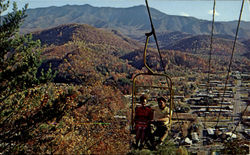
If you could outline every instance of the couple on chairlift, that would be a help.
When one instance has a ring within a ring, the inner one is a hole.
[[[137,148],[141,149],[144,147],[144,143],[148,143],[148,139],[151,144],[151,148],[154,149],[157,144],[162,144],[165,139],[166,138],[168,133],[168,129],[167,125],[169,124],[170,118],[170,109],[167,104],[167,100],[163,97],[161,97],[157,98],[158,106],[156,109],[152,109],[150,106],[146,106],[146,105],[148,98],[145,94],[140,97],[140,103],[141,105],[135,109],[135,119],[134,117],[136,136],[136,141],[135,148]],[[152,124],[156,126],[156,130],[152,133],[151,134],[151,129],[150,124]],[[153,138],[157,137],[155,136],[159,137],[159,140],[157,141]],[[140,142],[140,146],[138,146],[139,144]]]

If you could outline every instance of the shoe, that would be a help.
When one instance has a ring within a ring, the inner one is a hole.
[[[157,145],[159,145],[163,142],[160,140],[158,140],[156,141]]]
[[[137,145],[134,143],[132,143],[132,148],[137,149],[138,149],[138,145]]]
[[[156,149],[157,148],[153,145],[149,147],[150,152],[151,151],[155,151]]]
[[[161,146],[164,144],[162,140],[159,144]]]
[[[142,144],[139,146],[139,150],[142,150],[144,146]]]

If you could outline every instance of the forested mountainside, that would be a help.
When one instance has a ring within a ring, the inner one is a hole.
[[[39,32],[34,32],[34,40],[40,39],[44,46],[41,55],[43,62],[37,72],[43,75],[46,72],[55,75],[53,82],[39,85],[24,90],[7,97],[4,101],[6,105],[2,110],[3,117],[1,121],[1,138],[6,144],[15,142],[15,149],[9,148],[7,144],[6,152],[11,151],[20,150],[16,152],[31,153],[66,153],[71,154],[72,152],[79,153],[94,153],[101,152],[106,154],[113,153],[126,153],[129,149],[129,136],[128,121],[130,116],[128,111],[129,101],[123,96],[131,92],[130,83],[130,79],[138,70],[130,65],[124,60],[120,59],[118,56],[140,47],[137,42],[129,39],[114,31],[113,32],[101,30],[87,25],[70,24],[57,27]],[[120,115],[128,117],[123,122],[115,118],[114,115]],[[16,109],[10,113],[15,115],[8,116],[9,107],[16,105]],[[26,134],[25,138],[21,137]],[[12,124],[16,124],[14,128]]]
[[[95,28],[91,26],[85,24],[81,25],[77,24],[66,24],[68,25],[63,25],[49,29],[32,33],[35,40],[38,39],[40,40],[42,44],[52,45],[50,44],[58,45],[62,45],[70,41],[83,41],[87,43],[91,43],[102,44],[119,47],[121,49],[126,49],[128,50],[135,49],[141,46],[138,42],[134,41],[114,30],[111,31],[111,32]],[[117,35],[112,35],[115,34]]]
[[[182,39],[192,37],[190,36],[194,36],[191,34],[178,31],[173,31],[175,32],[163,32],[157,33],[157,37],[159,44],[161,48],[165,48],[169,45],[174,44],[176,42],[177,42]],[[155,44],[155,43],[154,39],[150,39],[149,42],[149,43],[154,44]],[[143,43],[145,41],[145,37],[143,37],[140,39]]]
[[[108,79],[109,82],[114,80],[123,93],[130,92],[127,89],[133,73],[143,69],[143,44],[128,38],[118,32],[95,28],[85,24],[68,24],[33,33],[34,39],[39,39],[43,44],[54,45],[46,47],[43,56],[46,56],[46,62],[43,63],[43,67],[48,68],[49,64],[51,63],[53,70],[58,72],[56,79],[57,82],[73,82],[78,83],[82,80],[88,81],[88,74],[92,79],[92,73],[101,75]],[[175,46],[169,46],[171,50],[162,50],[162,55],[164,62],[164,68],[170,72],[180,71],[186,68],[191,69],[198,68],[206,72],[207,68],[208,55],[210,44],[209,36],[205,35],[197,36],[192,36],[186,35],[187,37],[176,42]],[[215,69],[225,70],[229,59],[224,56],[231,54],[232,40],[217,38],[215,38],[213,47],[214,49],[213,55],[220,55],[216,59],[212,60],[214,68]],[[154,70],[159,72],[163,71],[159,58],[158,52],[154,49],[149,49],[147,58],[149,66]],[[236,56],[246,54],[247,49],[241,44],[237,44],[236,49]],[[241,60],[236,59],[235,62],[247,65],[249,61],[247,59]],[[182,34],[176,33],[178,39],[178,35],[183,36]]]
[[[53,70],[58,72],[55,81],[60,82],[66,82],[81,83],[81,81],[87,81],[93,78],[91,74],[102,75],[108,82],[115,83],[118,88],[124,93],[129,93],[129,89],[130,81],[134,73],[144,70],[143,63],[143,50],[144,46],[138,42],[124,37],[119,32],[112,33],[108,30],[98,29],[88,25],[82,24],[69,24],[34,33],[34,39],[40,39],[42,43],[45,43],[46,38],[53,38],[52,41],[55,40],[55,44],[46,48],[43,55],[47,61],[43,63],[43,67],[48,68],[50,62]],[[164,63],[164,69],[172,73],[179,70],[180,72],[186,68],[191,70],[195,68],[205,71],[207,70],[207,57],[203,57],[208,53],[201,53],[195,55],[187,53],[189,45],[185,50],[186,52],[175,50],[162,50],[162,55]],[[149,48],[147,59],[148,60],[148,64],[153,70],[161,72],[163,71],[160,62],[158,52],[154,49]],[[223,57],[212,60],[214,64],[214,69],[224,70],[228,60]],[[198,39],[203,39],[203,43],[208,44],[207,36],[197,36]],[[218,48],[225,48],[224,44],[221,43]],[[61,40],[61,44],[56,45],[57,40]],[[218,55],[224,55],[223,51],[219,51]],[[241,62],[246,63],[249,61],[246,60]],[[57,35],[61,33],[61,37]],[[61,30],[65,30],[62,33]],[[229,52],[229,47],[227,47]]]
[[[143,32],[150,31],[150,24],[145,6],[142,5],[128,8],[95,7],[88,5],[67,5],[60,7],[52,7],[32,9],[27,10],[27,14],[28,16],[25,20],[22,26],[22,31],[26,32],[31,30],[42,29],[53,27],[64,24],[75,23],[88,24],[98,28],[108,28],[118,30],[124,34],[133,38],[137,38],[143,36]],[[198,34],[211,34],[211,21],[200,20],[192,17],[186,17],[170,15],[165,14],[155,9],[151,8],[152,16],[157,32],[178,31],[197,35]],[[215,34],[234,36],[237,24],[236,20],[231,22],[215,22]],[[239,33],[239,37],[244,38],[250,38],[250,23],[242,21]]]
[[[249,51],[250,49],[250,39],[243,41],[243,43],[248,49]]]
[[[166,49],[177,50],[178,50],[196,54],[209,54],[211,41],[211,36],[207,35],[196,35],[198,36],[194,36],[181,38],[178,40],[169,44],[162,48]],[[212,48],[213,46],[213,50],[212,54],[217,55],[230,55],[232,51],[233,45],[233,40],[229,39],[220,38],[215,36],[213,39],[213,43]],[[248,52],[248,51],[247,47],[243,44],[239,42],[237,42],[236,45],[235,54],[238,55],[243,55]]]
[[[248,52],[243,55],[246,56],[249,60],[250,58],[250,39],[248,40],[243,41],[243,44],[247,47],[248,51]]]
[[[95,74],[99,74],[109,79],[115,80],[115,83],[121,88],[127,83],[129,86],[129,81],[134,73],[144,68],[143,67],[143,46],[135,41],[128,39],[125,40],[121,38],[119,33],[111,33],[111,32],[99,29],[83,24],[70,24],[57,27],[34,33],[34,39],[40,39],[42,43],[47,43],[43,40],[49,41],[45,39],[49,37],[51,41],[56,40],[54,45],[46,47],[43,55],[46,59],[43,65],[46,69],[51,62],[52,70],[59,71],[55,80],[59,82],[72,82],[79,83],[83,80],[88,81],[88,75]],[[186,68],[196,68],[197,66],[201,68],[206,68],[205,62],[206,60],[189,54],[178,51],[165,51],[163,53],[164,62],[166,69],[171,70]],[[151,48],[148,52],[148,63],[155,70],[162,71],[159,61],[159,57],[157,51]],[[61,44],[56,44],[57,40],[61,40]],[[66,35],[58,36],[61,33]],[[61,28],[65,31],[60,32]],[[97,38],[95,39],[89,39],[91,38]]]

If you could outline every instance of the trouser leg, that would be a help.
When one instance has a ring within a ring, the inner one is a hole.
[[[136,131],[136,147],[138,147],[139,142],[141,135],[141,131],[140,133],[141,128],[138,128]]]
[[[168,135],[168,131],[167,127],[163,126],[165,127],[160,128],[162,129],[161,134],[161,138],[160,136],[161,143],[164,142],[165,138],[166,139]]]

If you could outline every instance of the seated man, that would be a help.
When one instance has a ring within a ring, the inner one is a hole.
[[[159,143],[162,144],[163,140],[164,141],[168,134],[168,126],[170,122],[170,107],[168,107],[167,102],[167,100],[163,97],[161,97],[157,99],[158,105],[159,108],[156,108],[154,114],[155,112],[154,120],[156,127],[157,127],[155,133],[154,131],[154,135],[160,137],[160,139]]]
[[[140,141],[140,148],[142,148],[144,144],[145,138],[145,136],[146,130],[149,124],[150,120],[154,119],[153,118],[152,109],[149,107],[144,105],[147,103],[147,97],[146,95],[142,95],[140,98],[141,107],[136,107],[135,112],[135,116],[134,121],[135,121],[136,139],[136,146],[137,148]]]

